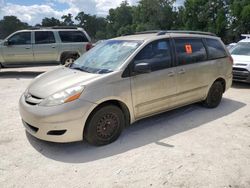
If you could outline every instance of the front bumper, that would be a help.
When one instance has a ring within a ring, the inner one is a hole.
[[[250,73],[248,69],[240,67],[233,67],[233,80],[236,81],[248,83],[250,83]]]
[[[33,105],[29,104],[25,101],[24,96],[22,95],[19,102],[19,108],[20,114],[22,118],[23,123],[28,133],[39,139],[54,142],[70,142],[79,141],[83,139],[83,133],[85,122],[89,113],[88,113],[91,108],[94,108],[95,104],[82,100],[78,100],[68,103],[60,105],[49,107],[45,107],[37,105]]]

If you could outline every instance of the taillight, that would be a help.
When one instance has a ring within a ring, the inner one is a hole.
[[[231,55],[229,57],[229,61],[233,66],[234,61]]]
[[[87,43],[86,47],[86,51],[88,51],[92,48],[92,44],[91,43]]]

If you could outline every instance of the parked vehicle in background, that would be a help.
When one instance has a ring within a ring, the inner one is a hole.
[[[93,44],[93,48],[94,47],[101,43],[107,41],[105,40],[101,40],[97,41],[97,42]]]
[[[72,27],[53,27],[49,28],[35,28],[28,30],[24,30],[18,31],[12,34],[0,43],[0,65],[4,67],[29,66],[41,65],[54,63],[69,64],[73,62],[82,54],[89,50],[92,46],[90,37],[82,28]]]
[[[237,43],[229,43],[231,44],[227,45],[227,49],[229,50],[233,48],[233,46],[234,48]]]
[[[67,142],[78,141],[84,138],[90,143],[96,145],[104,145],[116,141],[125,126],[138,120],[162,112],[197,102],[202,102],[207,108],[216,108],[220,103],[224,92],[232,85],[232,59],[225,46],[219,38],[209,33],[185,31],[162,31],[160,32],[144,33],[107,40],[93,48],[90,52],[83,55],[70,66],[61,68],[44,74],[35,79],[20,98],[19,107],[24,126],[31,135],[44,140],[56,142]]]
[[[248,35],[244,34],[246,35],[241,35],[246,37],[246,39],[244,39],[238,42],[236,46],[232,49],[231,48],[230,52],[234,61],[233,68],[233,80],[243,82],[250,83],[250,34]]]

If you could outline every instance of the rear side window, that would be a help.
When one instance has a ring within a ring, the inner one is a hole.
[[[174,39],[176,48],[178,64],[180,65],[184,65],[205,61],[207,58],[206,50],[202,41],[202,39],[196,38],[189,38],[181,39],[177,38],[179,39]]]
[[[219,40],[215,39],[206,39],[207,46],[208,50],[208,57],[209,59],[213,59],[222,58],[227,56],[227,54],[224,48]]]
[[[55,43],[55,38],[53,32],[49,31],[37,31],[39,32],[35,32],[35,44],[46,44]]]
[[[62,42],[66,43],[77,42],[88,42],[88,40],[86,36],[85,36],[83,32],[79,31],[59,31],[59,34]]]
[[[150,66],[152,71],[162,70],[163,69],[171,67],[171,55],[170,44],[169,40],[159,40],[148,44],[137,54],[134,60],[135,65],[136,64],[141,63],[149,63]]]

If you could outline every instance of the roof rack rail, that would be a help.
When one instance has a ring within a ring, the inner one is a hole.
[[[156,36],[164,35],[169,33],[173,33],[188,34],[199,34],[203,35],[216,36],[216,34],[209,32],[197,31],[181,30],[151,30],[147,31],[138,32],[134,33],[137,35],[140,34],[151,34],[155,33],[158,35]]]
[[[150,30],[146,31],[136,32],[135,35],[144,34],[149,34],[158,33],[162,31],[163,30]]]
[[[203,35],[216,36],[216,34],[210,32],[196,31],[182,30],[168,30],[164,31],[161,31],[157,33],[158,37],[160,35],[164,35],[168,33],[173,33],[188,34],[198,34]]]
[[[55,29],[76,29],[80,27],[75,26],[54,26],[50,28]]]
[[[73,26],[57,26],[47,27],[43,27],[37,26],[39,27],[34,26],[36,27],[32,27],[28,29],[33,30],[48,29],[77,29],[81,27]]]
[[[31,27],[27,29],[31,30],[38,30],[42,28],[40,27]]]

